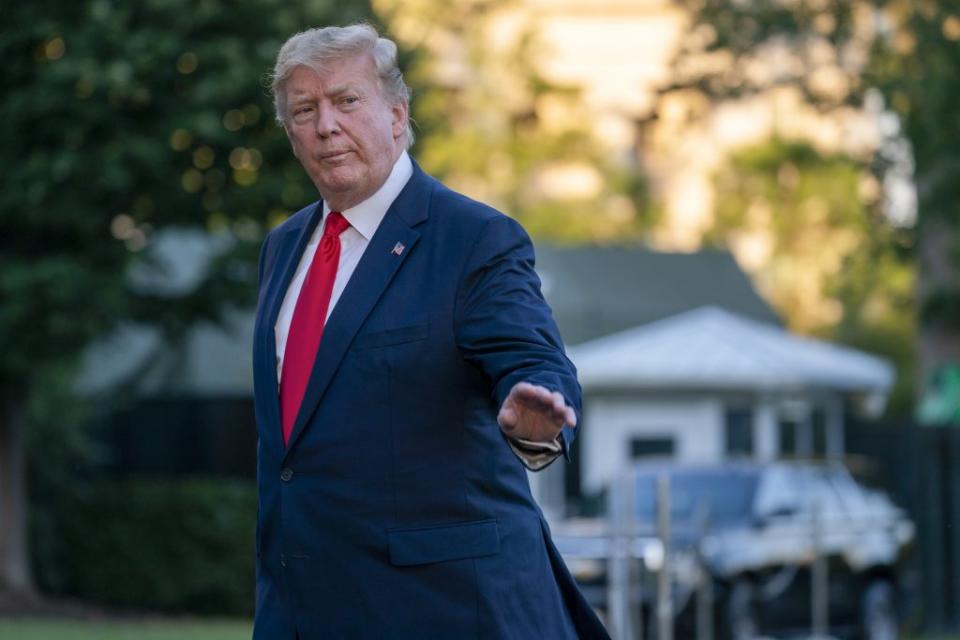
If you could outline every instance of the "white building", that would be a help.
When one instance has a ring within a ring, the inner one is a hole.
[[[532,488],[548,516],[576,515],[592,502],[632,459],[647,456],[671,457],[686,461],[710,461],[734,456],[765,460],[781,457],[841,457],[844,453],[844,422],[851,413],[880,413],[895,379],[892,365],[866,353],[789,333],[729,252],[710,250],[688,253],[666,253],[625,246],[585,246],[568,248],[538,247],[537,269],[571,357],[577,367],[584,394],[584,415],[570,464],[558,463],[531,477]]]
[[[579,436],[579,494],[586,496],[598,494],[634,460],[646,456],[668,456],[684,462],[707,462],[742,456],[763,460],[794,456],[840,458],[844,455],[844,424],[847,408],[854,407],[873,415],[881,412],[894,379],[893,366],[878,357],[817,340],[795,336],[780,327],[754,320],[714,306],[706,306],[584,343],[569,349],[584,390],[583,429]],[[556,464],[533,480],[540,502],[552,517],[566,513],[565,466]]]

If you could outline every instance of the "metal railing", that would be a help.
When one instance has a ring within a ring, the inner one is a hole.
[[[692,607],[696,640],[715,640],[715,576],[702,544],[712,535],[708,512],[698,508],[695,523],[693,554],[686,552],[687,565],[681,566],[672,544],[676,534],[683,531],[671,519],[671,490],[669,473],[657,476],[656,523],[639,523],[633,514],[636,497],[634,480],[627,475],[611,485],[605,549],[606,567],[606,621],[613,640],[653,639],[673,640],[677,612]],[[829,524],[819,508],[814,508],[808,526],[794,532],[778,532],[789,544],[802,549],[806,560],[803,564],[810,570],[809,611],[809,638],[831,638],[830,601],[830,573],[828,554],[836,551],[826,544],[831,534]],[[791,570],[784,570],[760,588],[766,598],[774,597],[795,577]],[[730,630],[734,640],[757,638],[755,627],[746,621],[738,627],[735,623]],[[748,591],[727,593],[727,598],[753,598],[758,595],[752,588]],[[691,588],[685,589],[681,597],[676,587],[677,577],[680,573]],[[861,522],[860,526],[875,533],[880,523]]]

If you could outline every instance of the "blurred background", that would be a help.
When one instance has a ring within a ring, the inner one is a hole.
[[[585,414],[573,461],[530,478],[570,564],[617,637],[749,637],[780,632],[879,638],[960,633],[960,41],[960,2],[952,0],[306,0],[294,4],[273,0],[49,0],[5,6],[0,32],[0,114],[0,638],[246,638],[252,613],[255,443],[250,353],[259,245],[266,232],[317,197],[274,120],[266,76],[284,39],[308,27],[365,20],[387,31],[400,45],[418,135],[412,154],[430,174],[516,217],[534,237],[543,287],[585,389]],[[749,559],[732,558],[723,549],[768,549]],[[705,487],[739,483],[717,496]]]

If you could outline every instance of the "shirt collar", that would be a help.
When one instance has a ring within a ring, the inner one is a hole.
[[[351,226],[368,241],[371,239],[390,206],[405,186],[413,172],[412,162],[407,152],[403,151],[396,161],[390,174],[385,182],[372,196],[353,207],[341,212]],[[324,201],[323,210],[323,218],[324,222],[331,210],[328,204]]]

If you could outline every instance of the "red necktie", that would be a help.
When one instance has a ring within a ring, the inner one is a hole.
[[[339,236],[350,225],[339,211],[331,211],[326,221],[322,237],[299,294],[289,329],[282,366],[280,389],[280,405],[284,445],[288,442],[303,398],[321,340],[339,261],[341,245]]]

